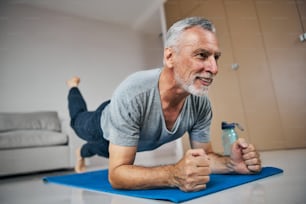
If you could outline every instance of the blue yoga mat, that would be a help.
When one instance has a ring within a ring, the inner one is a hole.
[[[165,200],[171,201],[177,203],[182,202],[203,196],[220,191],[233,187],[264,178],[277,174],[281,173],[284,171],[278,168],[272,167],[264,167],[261,172],[262,173],[251,175],[226,175],[212,174],[210,178],[210,182],[207,184],[207,188],[201,191],[195,192],[184,192],[176,188],[167,188],[147,190],[119,190],[113,189],[108,181],[108,169],[102,170],[89,172],[78,174],[72,174],[60,176],[55,176],[47,177],[43,178],[44,182],[48,183],[54,183],[62,185],[80,188],[86,190],[92,190],[94,191],[111,193],[123,195],[150,199]]]

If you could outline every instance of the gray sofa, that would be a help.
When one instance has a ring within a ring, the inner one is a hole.
[[[0,113],[0,176],[4,176],[42,171],[68,168],[72,168],[74,166],[75,158],[75,150],[82,142],[74,133],[69,126],[69,120],[60,119],[56,111],[41,111],[40,112],[20,113]]]

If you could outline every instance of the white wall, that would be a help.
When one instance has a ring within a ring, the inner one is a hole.
[[[139,70],[162,66],[162,40],[157,36],[149,36],[124,27],[74,16],[66,15],[52,11],[15,4],[0,6],[0,112],[20,112],[44,110],[57,110],[62,118],[68,118],[66,97],[68,89],[64,81],[75,75],[81,76],[81,90],[88,103],[88,109],[94,109],[104,100],[108,99],[117,85],[129,74]],[[162,151],[173,152],[174,148],[165,146]]]
[[[89,109],[96,108],[104,100],[110,98],[112,92],[119,82],[129,74],[138,70],[162,66],[162,43],[158,36],[150,36],[122,27],[97,21],[62,14],[46,10],[13,4],[9,7],[1,6],[0,11],[0,91],[1,95],[0,106],[0,111],[25,111],[48,110],[57,110],[62,114],[66,115],[66,97],[67,89],[64,82],[74,75],[78,75],[82,78],[81,89],[88,102]]]

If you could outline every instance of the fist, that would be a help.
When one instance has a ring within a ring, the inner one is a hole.
[[[194,191],[198,191],[206,188],[206,185],[209,181],[209,176],[211,172],[209,164],[209,159],[204,150],[202,149],[192,149],[187,151],[183,158],[174,166],[174,175],[173,173],[175,186],[179,187],[182,191],[187,191],[185,192]]]
[[[246,140],[242,138],[240,138],[233,144],[232,148],[231,159],[237,173],[247,174],[259,172],[261,171],[261,162],[259,153],[256,150],[255,146],[246,142]]]

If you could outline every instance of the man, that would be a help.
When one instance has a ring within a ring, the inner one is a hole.
[[[230,157],[221,156],[214,153],[211,146],[209,132],[212,115],[210,103],[206,94],[208,86],[213,82],[213,77],[218,73],[217,61],[221,55],[219,49],[214,26],[210,21],[199,17],[190,17],[177,22],[168,30],[164,53],[164,68],[138,72],[130,76],[120,84],[114,93],[111,100],[104,103],[94,112],[87,112],[86,105],[77,87],[80,79],[76,77],[68,81],[68,86],[71,87],[68,98],[71,117],[71,125],[80,137],[97,146],[95,153],[109,158],[109,181],[114,188],[123,189],[144,189],[160,187],[177,187],[184,191],[196,191],[206,188],[211,173],[232,173],[249,174],[261,171],[261,162],[258,154],[253,145],[247,143],[244,139],[240,139],[234,143]],[[174,164],[151,167],[138,166],[134,165],[136,152],[141,151],[152,150],[163,144],[174,140],[182,136],[187,131],[190,136],[192,149],[186,152],[182,159]]]

